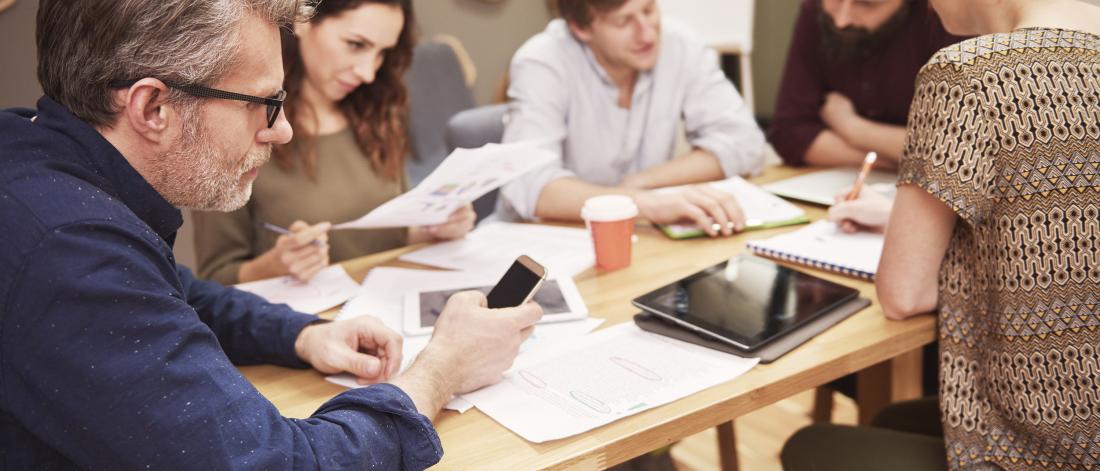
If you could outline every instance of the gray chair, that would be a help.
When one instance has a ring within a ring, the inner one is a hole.
[[[467,73],[464,69],[454,43],[429,41],[416,45],[411,66],[405,77],[405,83],[409,93],[410,127],[409,132],[412,154],[405,164],[410,186],[414,186],[430,174],[450,152],[444,139],[446,123],[457,113],[475,107],[472,92],[467,83]]]
[[[457,148],[476,148],[491,143],[500,143],[502,139],[507,117],[508,104],[497,104],[470,109],[457,113],[447,122],[445,140],[449,152]],[[475,201],[473,205],[479,221],[492,214],[495,208],[498,191],[494,190]]]

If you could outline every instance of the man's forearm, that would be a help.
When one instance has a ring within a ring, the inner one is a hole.
[[[588,198],[598,196],[615,194],[632,196],[641,190],[601,186],[586,182],[574,177],[567,177],[551,181],[541,190],[535,210],[535,216],[543,219],[565,221],[579,221],[581,209]]]
[[[411,398],[419,413],[433,420],[454,395],[458,386],[454,377],[447,373],[453,369],[449,363],[452,359],[446,358],[435,354],[430,347],[425,349],[409,369],[390,383],[401,389]]]
[[[722,179],[725,175],[717,156],[705,150],[697,148],[665,163],[651,167],[625,178],[622,186],[631,188],[648,189],[704,182]]]
[[[820,132],[807,149],[804,158],[804,162],[809,165],[826,167],[845,166],[857,166],[861,164],[867,151],[854,147],[838,134],[827,129]]]
[[[844,137],[854,147],[876,152],[881,157],[885,157],[891,161],[899,162],[904,147],[906,132],[905,127],[881,123],[865,119],[859,119],[857,123]]]

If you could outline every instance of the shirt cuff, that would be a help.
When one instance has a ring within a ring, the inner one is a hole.
[[[302,369],[311,367],[311,365],[300,358],[295,350],[295,343],[302,330],[309,324],[329,322],[314,315],[299,313],[284,306],[279,306],[288,311],[280,325],[278,338],[280,343],[277,353],[278,357],[272,359],[271,363],[283,366]]]
[[[360,404],[367,403],[374,412],[385,414],[392,418],[401,448],[402,469],[418,470],[427,468],[437,463],[443,457],[443,449],[438,435],[431,421],[426,417],[418,412],[412,400],[403,390],[391,384],[384,383],[362,388],[352,389],[325,403],[316,413],[323,414],[331,410],[346,409],[348,395],[357,396],[354,401]]]

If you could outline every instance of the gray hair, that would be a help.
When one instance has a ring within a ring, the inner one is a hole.
[[[108,127],[113,124],[118,111],[112,103],[109,83],[116,80],[132,80],[151,77],[188,84],[209,84],[217,81],[231,69],[242,46],[240,39],[240,23],[251,14],[282,27],[309,17],[309,9],[302,0],[41,0],[37,17],[38,76],[45,94],[67,108],[76,116],[95,127]],[[177,101],[185,99],[181,93],[173,91],[169,99]]]

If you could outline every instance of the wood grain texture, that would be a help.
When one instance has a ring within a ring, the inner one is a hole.
[[[936,321],[933,316],[919,316],[902,322],[886,320],[877,302],[769,365],[760,365],[742,377],[571,438],[540,444],[528,443],[475,409],[463,414],[444,412],[435,420],[446,454],[437,469],[587,469],[607,467],[680,440],[835,379],[879,364],[875,372],[878,397],[897,398],[910,394],[914,380],[919,383],[919,360],[914,370],[911,357],[900,360],[902,368],[894,368],[890,360],[916,350],[933,341]],[[575,278],[592,316],[607,319],[604,327],[630,321],[637,310],[629,304],[633,298],[746,251],[745,241],[770,237],[797,228],[782,228],[751,232],[724,239],[670,240],[648,225],[639,224],[631,267],[606,274],[590,269]],[[242,367],[245,376],[287,416],[308,417],[317,407],[344,389],[324,382],[321,373],[268,366]],[[391,261],[401,254],[417,247],[411,247],[367,257],[343,264],[350,274],[360,281],[373,266],[411,266]],[[858,289],[863,296],[875,300],[872,283],[799,266],[815,275]],[[802,172],[778,166],[753,181],[760,183],[788,177]],[[814,221],[824,216],[824,208],[806,206],[807,213]]]

